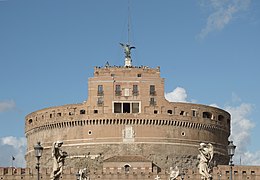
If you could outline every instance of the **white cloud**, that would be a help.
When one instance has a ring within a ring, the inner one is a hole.
[[[231,134],[230,139],[234,141],[234,143],[237,147],[235,155],[235,161],[238,165],[241,157],[242,163],[243,164],[249,165],[253,165],[252,163],[260,165],[260,158],[257,159],[253,159],[253,158],[258,157],[260,157],[260,151],[258,152],[250,152],[248,151],[248,147],[251,143],[251,132],[252,130],[255,126],[248,116],[250,115],[253,109],[253,105],[246,103],[242,103],[238,106],[234,106],[234,107],[229,106],[224,109],[230,112],[232,119]]]
[[[168,101],[173,102],[187,102],[186,97],[187,99],[187,94],[185,89],[181,87],[177,87],[177,88],[172,91],[173,92],[165,93],[165,97]]]
[[[260,151],[258,151],[251,153],[253,152],[246,151],[248,152],[244,152],[240,157],[235,158],[238,160],[236,161],[239,162],[238,159],[240,159],[241,156],[241,163],[241,164],[252,165],[258,165],[259,167],[260,163]],[[238,164],[240,163],[236,163]]]
[[[19,137],[7,136],[9,137],[4,137],[0,138],[0,160],[1,158],[0,166],[11,166],[11,160],[12,156],[15,158],[14,163],[13,165],[17,167],[25,167],[25,157],[24,159],[26,148],[26,138],[24,137]]]
[[[201,1],[204,7],[206,3],[207,4],[209,5],[206,7],[210,7],[213,11],[208,17],[206,26],[202,29],[199,35],[199,38],[203,39],[205,37],[211,32],[214,31],[219,31],[223,29],[226,25],[230,23],[230,22],[234,17],[235,14],[243,10],[245,10],[249,7],[251,0],[209,0],[205,1]]]
[[[12,100],[7,100],[5,101],[0,101],[0,112],[4,112],[14,109],[15,107],[16,106],[14,101]]]

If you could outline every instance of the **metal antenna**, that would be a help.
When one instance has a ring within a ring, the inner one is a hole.
[[[130,44],[130,0],[128,0],[128,35],[127,36],[128,40],[127,41],[129,46]]]

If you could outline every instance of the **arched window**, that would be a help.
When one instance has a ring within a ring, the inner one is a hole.
[[[224,116],[223,115],[219,115],[218,118],[219,121],[223,121],[224,120]]]
[[[124,167],[125,172],[128,173],[129,173],[130,169],[131,166],[128,164],[127,163]]]
[[[211,119],[212,117],[212,113],[208,112],[203,112],[203,118]]]

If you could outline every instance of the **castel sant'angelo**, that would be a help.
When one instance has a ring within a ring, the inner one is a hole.
[[[227,147],[229,143],[228,139],[230,134],[231,118],[229,113],[219,108],[198,104],[174,102],[170,102],[165,99],[164,80],[160,75],[160,68],[150,68],[146,66],[137,67],[132,65],[131,52],[132,47],[127,44],[121,44],[124,50],[125,57],[123,66],[110,66],[108,62],[102,67],[95,67],[93,76],[88,81],[88,99],[80,104],[72,104],[46,108],[28,114],[25,119],[25,134],[27,139],[26,168],[0,168],[0,179],[11,180],[23,179],[27,180],[36,179],[70,180],[74,179],[85,180],[93,179],[116,180],[128,179],[133,180],[137,179],[142,180],[155,179],[160,180],[186,179],[228,179],[231,173],[237,179],[257,179],[260,175],[260,166],[233,166],[233,172],[228,165],[229,159]],[[40,168],[35,169],[35,165],[39,165],[35,155],[35,144],[40,143],[43,149],[40,161]]]
[[[28,146],[26,156],[27,167],[33,167],[36,162],[33,147],[39,140],[44,148],[41,160],[41,167],[47,168],[52,166],[52,144],[56,141],[63,141],[63,150],[69,153],[66,159],[65,167],[78,168],[88,167],[90,169],[103,169],[105,164],[120,162],[124,161],[129,162],[122,165],[132,167],[131,162],[151,162],[151,168],[166,169],[172,166],[176,166],[184,168],[196,168],[197,163],[198,147],[201,142],[210,143],[214,146],[214,157],[213,162],[216,164],[228,164],[229,159],[227,152],[228,138],[230,134],[230,126],[231,118],[229,113],[221,109],[205,105],[188,103],[170,102],[165,99],[164,80],[160,75],[160,68],[150,68],[146,66],[137,67],[133,66],[130,51],[133,47],[121,44],[125,51],[125,62],[124,66],[111,66],[107,63],[104,67],[95,67],[93,77],[89,78],[88,83],[88,99],[82,103],[78,104],[72,104],[42,109],[34,112],[27,115],[25,121],[25,132]]]

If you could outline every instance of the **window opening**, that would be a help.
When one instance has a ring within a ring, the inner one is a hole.
[[[90,129],[88,132],[88,135],[92,135],[92,131]]]
[[[167,112],[168,114],[172,114],[172,110],[168,110]]]
[[[132,103],[132,113],[139,113],[139,103]]]
[[[128,164],[124,166],[125,172],[128,173],[129,173],[130,169],[130,164],[129,166]]]
[[[81,109],[83,110],[80,110],[80,114],[85,114],[85,110]]]
[[[154,110],[154,114],[158,114],[158,111],[156,110]]]
[[[136,96],[138,95],[138,85],[133,85],[133,95]]]
[[[103,96],[104,94],[103,89],[103,85],[98,85],[98,96]]]
[[[219,121],[223,121],[224,120],[224,116],[223,115],[219,115],[218,118]]]
[[[150,98],[150,105],[156,105],[156,103],[155,98]]]
[[[120,85],[116,85],[115,91],[115,95],[118,96],[122,95],[121,94],[121,86]]]
[[[141,74],[137,74],[137,77],[141,77],[142,75]]]
[[[192,110],[192,116],[195,117],[197,116],[197,111],[196,110]]]
[[[156,94],[155,91],[155,85],[150,85],[150,95],[154,96]]]
[[[210,112],[203,112],[203,118],[211,119],[212,115]]]
[[[123,103],[123,113],[130,113],[130,103]]]
[[[98,112],[98,110],[94,110],[94,114],[97,114]]]
[[[97,105],[98,104],[99,105],[103,105],[103,97],[98,97]]]
[[[122,112],[121,107],[121,103],[114,103],[114,113],[121,113]]]
[[[185,113],[186,112],[182,111],[181,110],[180,115],[184,115]]]

